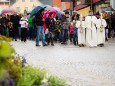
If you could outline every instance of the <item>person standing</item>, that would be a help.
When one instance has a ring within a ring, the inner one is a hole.
[[[29,38],[30,40],[34,40],[34,34],[33,21],[33,16],[32,18],[29,14],[28,22],[29,34]]]
[[[2,34],[6,36],[6,32],[7,24],[7,20],[5,14],[2,14],[1,22],[2,30],[3,31]]]
[[[19,23],[20,19],[16,12],[15,11],[14,15],[12,15],[10,19],[13,24],[14,34],[14,38],[16,42],[17,40],[17,38],[19,34],[18,32],[20,31],[18,31]]]
[[[51,40],[51,45],[54,46],[53,38],[54,38],[55,25],[54,17],[53,13],[50,13],[48,19],[47,17],[45,22],[48,29],[48,36],[47,34],[48,41],[47,39],[48,44],[48,46]]]
[[[27,21],[26,17],[24,16],[23,15],[19,23],[21,26],[21,41],[24,42],[22,41],[26,42],[27,32],[26,24],[27,25],[28,24]]]
[[[72,43],[73,42],[74,44],[74,23],[72,21],[69,27],[69,34],[70,42]]]
[[[79,47],[84,47],[85,45],[85,22],[82,15],[80,15],[80,19],[76,22],[76,26],[78,29],[78,43]]]
[[[61,20],[62,24],[62,43],[60,44],[67,44],[68,36],[68,32],[70,24],[70,17],[69,12],[65,12],[65,15],[63,15]]]
[[[114,38],[115,36],[115,13],[113,13],[112,17],[111,21],[112,20],[111,24],[112,26],[112,38]]]
[[[105,20],[104,18],[103,20],[103,16],[101,12],[101,16],[98,17],[100,17],[97,21],[97,25],[96,23],[97,29],[97,42],[98,46],[103,47],[105,43],[105,28],[107,25],[106,21]]]
[[[95,26],[97,22],[97,20],[96,16],[93,15],[93,11],[91,11],[93,10],[89,11],[89,15],[88,16],[87,15],[85,19],[86,31],[86,45],[90,47],[97,47],[97,37],[96,30],[96,26]]]
[[[39,45],[40,33],[42,34],[42,44],[43,46],[47,46],[46,41],[45,43],[45,38],[44,27],[43,27],[45,20],[43,17],[43,16],[45,9],[41,9],[35,16],[35,22],[37,30],[36,42],[36,46],[41,46]]]

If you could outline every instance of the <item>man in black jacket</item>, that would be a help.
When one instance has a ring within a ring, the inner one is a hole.
[[[15,13],[13,13],[15,14],[11,16],[11,19],[10,19],[13,24],[14,36],[15,41],[17,41],[18,33],[19,22],[20,20],[19,16]]]
[[[42,34],[42,45],[45,46],[46,46],[45,38],[44,29],[43,24],[44,26],[45,19],[43,18],[44,10],[44,9],[40,10],[35,16],[35,23],[37,30],[36,42],[36,46],[41,46],[39,45],[40,33]]]

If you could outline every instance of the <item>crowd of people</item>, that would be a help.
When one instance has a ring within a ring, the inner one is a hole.
[[[48,17],[49,18],[44,19],[43,17],[44,13],[45,10],[43,9],[41,10],[33,16],[29,15],[31,14],[18,15],[15,13],[12,15],[6,15],[4,14],[0,15],[0,35],[4,35],[8,37],[12,37],[16,42],[18,38],[19,39],[23,42],[26,42],[28,38],[28,40],[34,40],[36,41],[35,45],[38,46],[40,46],[39,41],[42,40],[42,45],[45,46],[51,45],[54,46],[55,42],[59,41],[62,44],[70,44],[70,43],[76,46],[77,45],[80,47],[88,46],[91,47],[96,47],[98,46],[103,47],[105,43],[105,41],[108,41],[108,38],[114,38],[115,36],[115,13],[111,14],[111,15],[104,12],[100,14],[98,13],[94,14],[93,11],[89,11],[89,15],[85,16],[80,15],[82,14],[73,13],[73,14],[74,15],[70,16],[69,12],[65,12],[65,14],[57,14],[55,17],[54,14],[51,12]]]

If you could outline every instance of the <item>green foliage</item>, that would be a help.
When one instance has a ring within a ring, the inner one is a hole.
[[[7,65],[7,70],[10,76],[10,79],[11,77],[14,81],[15,79],[15,82],[19,81],[20,77],[21,79],[22,71],[22,67],[21,63],[22,63],[19,57],[16,57],[10,60],[9,61],[9,65]]]
[[[12,78],[13,80],[18,81],[21,76],[22,72],[22,67],[21,63],[22,63],[20,58],[14,54],[15,52],[14,53],[14,48],[10,46],[10,44],[9,43],[5,41],[1,41],[0,44],[0,79],[1,77],[0,82],[3,78],[7,78],[4,76],[9,75],[7,77],[8,79]],[[4,71],[5,69],[6,73],[4,75]],[[5,39],[8,39],[4,37],[2,37]]]
[[[4,36],[0,36],[0,41],[2,41],[11,42],[12,40],[12,38],[9,38]]]
[[[6,64],[7,65],[10,58],[14,52],[14,48],[13,48],[8,44],[10,43],[4,42],[1,41],[0,44],[0,73],[5,66],[6,68]]]
[[[50,76],[48,80],[50,83],[51,81],[52,86],[67,86],[66,81],[63,80],[59,78],[54,76]]]
[[[46,75],[46,70],[40,70],[40,69],[29,66],[25,66],[27,67],[24,67],[23,72],[24,72],[24,76],[22,77],[21,78],[19,81],[17,86],[23,86],[22,84],[24,84],[24,86],[35,86],[40,86],[41,82],[44,78]]]

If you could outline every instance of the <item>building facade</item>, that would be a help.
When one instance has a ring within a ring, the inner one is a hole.
[[[54,7],[58,7],[60,9],[64,11],[65,10],[69,9],[70,11],[70,2],[62,2],[62,0],[51,0],[53,1],[53,5]]]
[[[110,0],[110,3],[113,9],[115,10],[115,0]]]
[[[1,9],[6,8],[8,8],[10,5],[10,0],[0,0],[0,7]]]
[[[42,4],[40,1],[36,0],[16,0],[14,4],[11,5],[11,9],[12,8],[18,12],[19,13],[24,13],[24,10],[27,10],[25,11],[30,12],[34,7]]]
[[[91,2],[91,0],[78,0],[75,8],[73,9],[76,10],[78,14],[79,13],[79,14],[82,14],[83,16],[86,16],[88,14],[89,10],[91,10],[91,9],[94,11],[95,14],[96,12],[101,12],[104,11],[105,8],[107,8],[110,5],[110,0],[92,0],[92,2]],[[115,0],[114,1],[115,1]],[[92,4],[91,3],[92,3]]]

